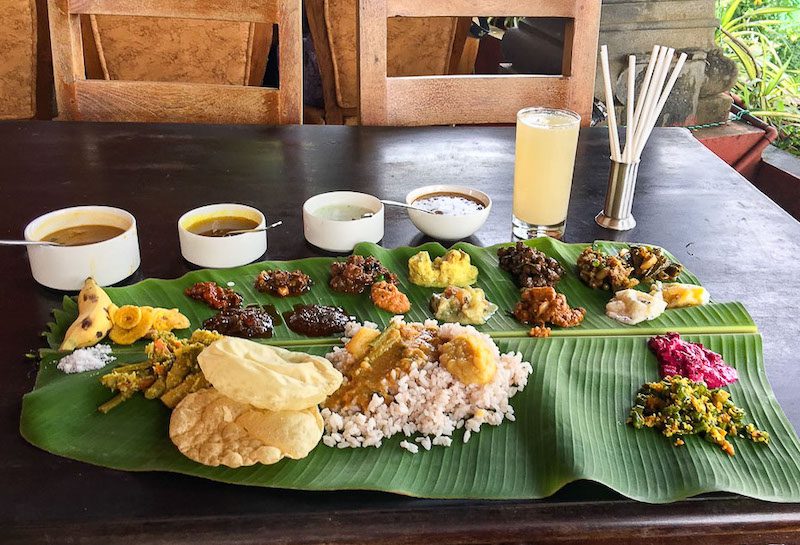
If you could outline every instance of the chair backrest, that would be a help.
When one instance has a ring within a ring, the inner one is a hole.
[[[301,0],[206,0],[195,2],[180,0],[48,0],[56,94],[60,119],[104,121],[179,122],[212,123],[270,124],[302,123],[302,19]],[[269,88],[214,84],[134,81],[88,80],[85,75],[80,16],[89,14],[177,18],[247,22],[278,25],[279,46],[278,59],[280,79],[278,88]]]
[[[365,125],[423,125],[513,123],[518,110],[530,106],[539,106],[571,109],[581,115],[583,126],[588,126],[591,120],[600,16],[601,0],[447,0],[426,1],[414,0],[359,0],[359,81],[361,123]],[[387,77],[386,58],[387,17],[495,16],[515,16],[556,17],[566,19],[562,76],[524,75],[472,75],[405,77]]]
[[[358,76],[357,39],[358,0],[304,0],[305,10],[320,72],[325,111],[325,122],[329,124],[340,124],[358,120]],[[447,17],[443,18],[403,18],[389,19],[387,23],[387,72],[389,76],[445,74],[452,74],[458,68],[471,22],[470,18]]]

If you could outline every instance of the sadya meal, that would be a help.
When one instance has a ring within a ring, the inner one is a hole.
[[[457,430],[464,444],[485,424],[496,426],[515,420],[511,399],[524,389],[534,367],[518,353],[502,353],[492,337],[472,327],[486,324],[500,310],[476,284],[481,274],[467,252],[453,248],[437,258],[422,250],[408,258],[407,271],[390,271],[374,256],[353,255],[330,264],[329,288],[354,298],[369,298],[375,306],[395,315],[383,329],[359,319],[338,305],[297,303],[281,317],[273,305],[260,300],[245,305],[243,295],[213,282],[200,282],[184,288],[186,297],[202,302],[217,313],[202,322],[202,328],[181,336],[175,332],[189,329],[189,320],[177,309],[115,304],[91,278],[78,296],[79,316],[66,333],[61,349],[74,351],[60,360],[57,367],[66,373],[98,370],[116,361],[110,344],[97,344],[107,336],[112,343],[127,345],[146,338],[145,361],[113,367],[99,377],[112,396],[97,409],[106,414],[137,394],[172,409],[168,433],[178,451],[202,465],[235,467],[305,458],[321,441],[327,448],[379,448],[392,436],[402,435],[399,446],[412,453],[453,444]],[[671,333],[648,340],[662,380],[643,384],[626,421],[635,428],[654,428],[681,446],[689,435],[699,435],[733,456],[733,436],[767,444],[769,435],[744,421],[744,411],[736,406],[723,388],[739,379],[737,371],[709,349]],[[683,266],[669,259],[660,248],[634,244],[613,255],[588,246],[576,260],[574,274],[591,289],[614,291],[606,306],[606,315],[624,324],[638,324],[673,309],[708,304],[709,293],[700,286],[676,282]],[[571,273],[570,266],[520,242],[497,250],[498,264],[519,291],[519,301],[502,311],[531,328],[530,336],[547,338],[553,329],[580,326],[588,312],[585,308],[571,306],[557,285]],[[301,270],[266,269],[253,280],[256,292],[277,301],[314,292],[314,281]],[[272,337],[283,326],[305,337],[345,336],[324,358],[249,340]],[[401,288],[399,272],[406,274],[410,283],[430,290],[430,320],[409,323],[402,317],[412,306]],[[429,195],[426,203],[437,206],[447,195]]]

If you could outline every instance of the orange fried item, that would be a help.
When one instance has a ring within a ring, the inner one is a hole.
[[[581,324],[587,311],[583,308],[571,308],[567,302],[565,295],[556,292],[554,288],[547,286],[521,289],[521,299],[515,307],[513,313],[516,319],[525,324],[538,325],[551,324],[562,327],[571,327]]]
[[[397,285],[384,281],[373,283],[370,294],[373,303],[379,308],[395,314],[405,314],[410,310],[411,304],[407,296],[398,290]]]

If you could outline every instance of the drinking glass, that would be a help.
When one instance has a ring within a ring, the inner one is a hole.
[[[573,111],[536,107],[521,109],[517,115],[512,231],[516,240],[547,236],[560,239],[564,233],[572,181],[580,123],[580,116]]]

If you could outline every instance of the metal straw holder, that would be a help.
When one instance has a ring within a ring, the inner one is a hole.
[[[596,223],[602,227],[619,231],[626,231],[635,227],[636,222],[631,212],[639,166],[639,162],[631,163],[623,163],[612,160],[611,165],[604,208],[595,218]]]

